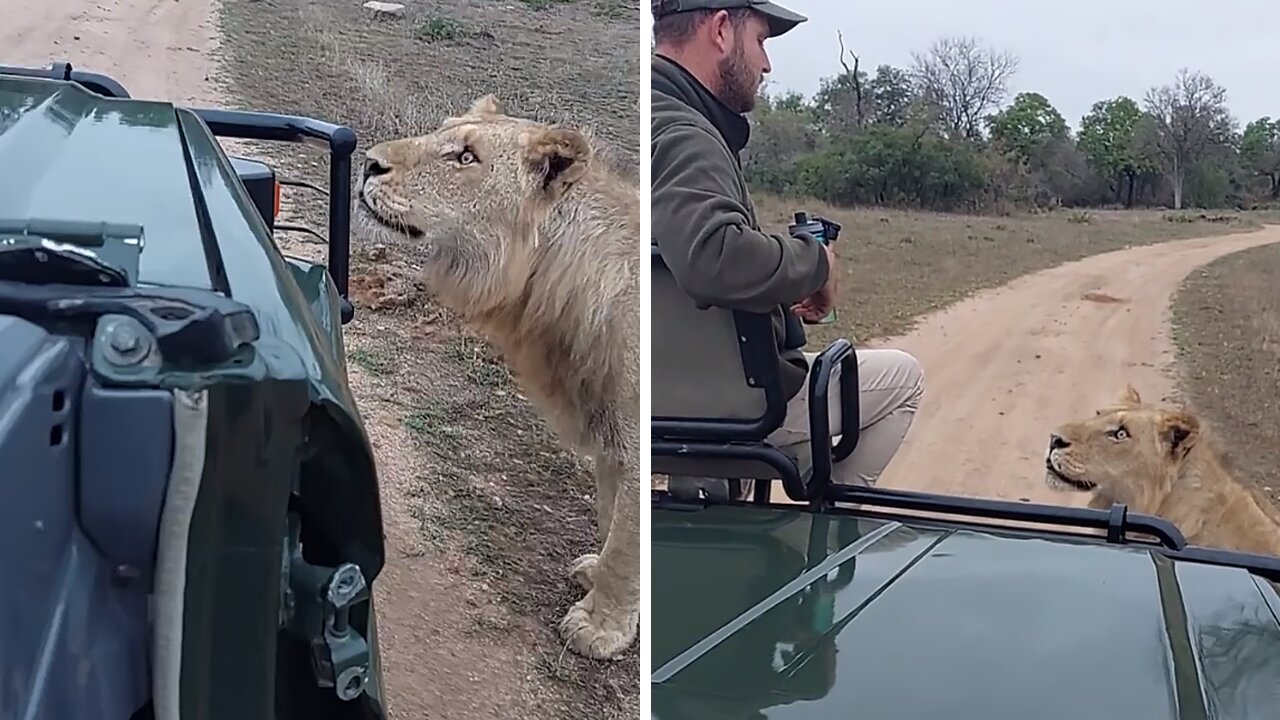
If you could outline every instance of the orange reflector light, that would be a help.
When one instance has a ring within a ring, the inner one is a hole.
[[[279,217],[281,206],[281,184],[277,179],[274,183],[274,204],[273,217]]]

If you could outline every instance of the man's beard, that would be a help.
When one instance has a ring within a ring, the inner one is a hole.
[[[733,52],[718,63],[717,71],[719,88],[717,94],[722,102],[734,112],[745,113],[753,109],[756,101],[756,81],[746,63],[744,50],[741,43],[736,43]]]

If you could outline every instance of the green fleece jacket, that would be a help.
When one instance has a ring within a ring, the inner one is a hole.
[[[730,110],[679,64],[657,54],[652,60],[652,168],[651,189],[652,237],[678,285],[699,304],[771,314],[779,350],[784,359],[781,370],[786,397],[791,398],[803,385],[807,364],[799,348],[804,345],[803,328],[788,307],[813,294],[825,284],[830,270],[825,252],[817,240],[807,233],[795,238],[764,232],[760,229],[738,157],[749,136],[749,124],[743,116]]]

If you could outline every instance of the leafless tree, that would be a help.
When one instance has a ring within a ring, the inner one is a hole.
[[[1018,60],[1012,53],[981,46],[976,37],[944,37],[933,42],[927,53],[913,53],[912,75],[924,99],[935,107],[945,131],[955,137],[975,139],[980,136],[981,119],[999,106],[1008,94],[1008,82],[1018,69]]]
[[[1145,98],[1145,109],[1154,122],[1154,142],[1168,178],[1173,188],[1175,209],[1182,209],[1184,185],[1187,169],[1201,159],[1211,147],[1229,141],[1235,124],[1226,105],[1227,91],[1207,75],[1182,68],[1172,84],[1150,89]]]
[[[850,49],[846,49],[842,34],[838,30],[837,34],[840,48],[840,55],[839,60],[845,72],[845,76],[851,80],[854,104],[854,124],[856,128],[861,129],[865,122],[865,117],[863,105],[863,94],[862,79],[859,68],[860,58]],[[844,58],[846,52],[853,60],[854,64],[851,69]]]

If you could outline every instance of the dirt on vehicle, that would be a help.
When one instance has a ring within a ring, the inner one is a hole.
[[[1275,442],[1276,428],[1280,426],[1280,291],[1280,246],[1269,245],[1222,257],[1188,274],[1172,304],[1173,337],[1178,351],[1180,395],[1209,423],[1238,480],[1255,485],[1280,508],[1280,446]]]
[[[428,300],[414,280],[412,248],[365,247],[354,236],[351,290],[358,316],[345,330],[351,381],[378,459],[389,560],[376,590],[390,713],[395,718],[635,718],[639,712],[638,648],[612,663],[587,660],[564,649],[554,625],[581,592],[566,576],[572,559],[595,548],[593,484],[586,464],[560,446],[486,345]],[[354,127],[364,149],[383,139],[426,130],[482,93],[496,93],[516,113],[588,127],[609,152],[608,159],[632,178],[638,177],[638,7],[616,0],[515,0],[509,3],[409,2],[402,17],[379,17],[354,0],[235,0],[106,0],[90,4],[61,0],[32,4],[0,0],[2,62],[41,65],[57,59],[118,78],[136,97],[317,116]],[[285,173],[325,185],[328,166],[320,152],[296,156],[244,142],[228,142],[235,151],[268,159]],[[305,190],[286,189],[283,215],[323,230],[324,199]],[[323,258],[324,249],[300,235],[280,235],[286,253]]]

